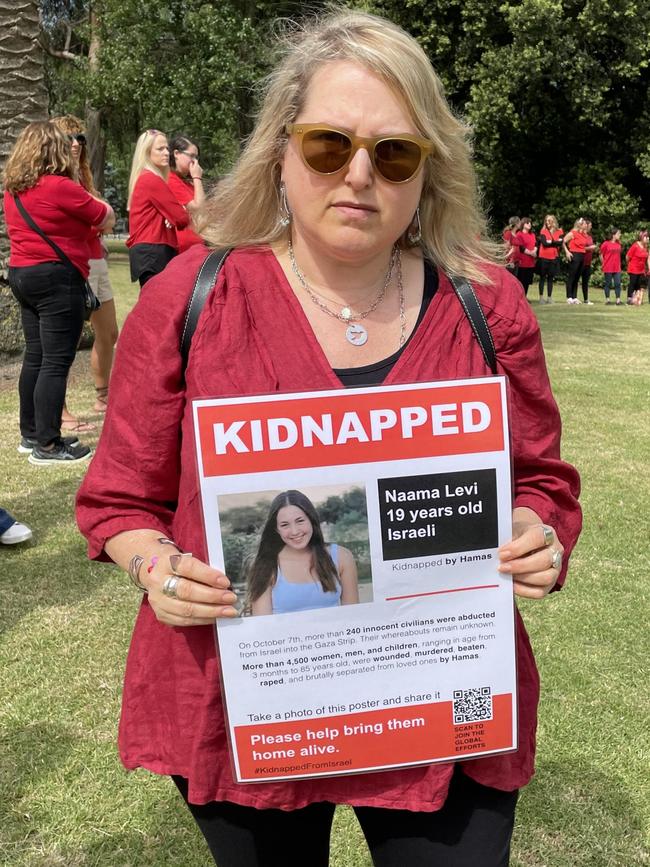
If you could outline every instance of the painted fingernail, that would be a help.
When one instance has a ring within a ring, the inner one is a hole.
[[[183,555],[181,554],[172,554],[169,559],[172,571],[176,571],[179,563]]]

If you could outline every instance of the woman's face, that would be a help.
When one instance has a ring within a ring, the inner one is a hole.
[[[197,160],[199,155],[198,149],[195,144],[190,144],[182,150],[175,150],[174,155],[175,165],[177,173],[183,177],[189,176],[190,172],[190,166]]]
[[[280,167],[292,216],[293,242],[303,241],[315,256],[320,254],[342,262],[361,264],[387,252],[412,222],[420,197],[422,186],[422,169],[408,183],[396,184],[386,181],[375,171],[367,151],[361,147],[345,168],[331,175],[319,175],[308,169],[301,159],[298,138],[291,135]],[[343,129],[364,137],[402,133],[419,134],[400,97],[370,71],[354,63],[339,61],[324,65],[316,71],[307,90],[305,102],[295,122],[318,123]]]
[[[82,150],[82,146],[77,139],[76,136],[70,136],[70,145],[73,158],[78,161]]]
[[[278,534],[286,546],[295,550],[304,550],[309,546],[313,533],[311,521],[304,511],[295,505],[288,505],[283,507],[278,511],[276,520]]]
[[[525,232],[530,232],[531,228],[531,222],[529,221],[525,221],[522,226],[522,230]]]
[[[547,217],[545,221],[546,228],[550,230],[554,230],[554,222],[552,217]]]
[[[167,140],[165,136],[159,134],[155,136],[150,153],[150,158],[151,164],[158,168],[166,168],[169,164],[169,150]]]
[[[621,232],[619,231],[617,231],[613,234],[612,239],[615,243],[616,242],[620,241],[621,236]]]

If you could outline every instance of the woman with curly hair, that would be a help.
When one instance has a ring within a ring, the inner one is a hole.
[[[333,543],[326,546],[317,510],[307,496],[300,491],[288,490],[278,495],[271,504],[256,554],[248,573],[248,603],[246,607],[253,615],[292,612],[359,602],[356,565],[352,554],[348,549]]]
[[[118,329],[113,292],[109,276],[107,260],[108,250],[103,242],[101,233],[96,233],[89,238],[90,257],[89,262],[89,282],[101,303],[100,307],[90,315],[90,321],[95,337],[91,353],[91,368],[96,395],[93,411],[101,413],[106,412],[109,381],[113,358],[113,353],[118,335]],[[71,114],[50,119],[69,138],[73,158],[77,161],[79,182],[94,197],[99,198],[100,194],[95,187],[88,159],[84,123],[79,119]],[[63,429],[80,431],[83,423],[66,413],[64,406],[63,421]]]
[[[86,191],[78,182],[78,169],[66,136],[52,122],[36,122],[28,125],[19,136],[5,166],[4,179],[4,199],[5,217],[10,241],[9,284],[20,305],[26,349],[19,381],[21,442],[19,450],[30,453],[29,461],[37,465],[79,461],[88,457],[91,449],[80,445],[76,437],[61,438],[61,419],[68,373],[74,358],[84,319],[84,283],[89,273],[89,235],[112,227],[115,218],[111,207]]]

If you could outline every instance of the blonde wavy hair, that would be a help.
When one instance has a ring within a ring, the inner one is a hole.
[[[67,137],[50,121],[29,123],[19,135],[5,165],[3,182],[5,189],[12,194],[23,192],[35,186],[41,176],[48,174],[66,176],[76,181],[78,178],[75,164]]]
[[[552,230],[558,230],[559,226],[557,219],[554,214],[547,214],[544,218],[542,228],[545,228],[548,220],[552,220]]]
[[[93,196],[99,197],[100,195],[95,186],[94,181],[88,160],[87,149],[86,145],[81,145],[78,160],[78,168],[79,180],[82,186]],[[50,121],[54,124],[67,136],[74,136],[82,134],[86,134],[85,126],[82,120],[75,116],[68,114],[68,115],[52,117]]]
[[[169,174],[169,167],[164,170],[157,167],[151,162],[151,152],[156,136],[163,136],[167,141],[167,137],[164,132],[154,129],[148,129],[141,134],[137,141],[132,163],[128,189],[127,209],[129,211],[134,188],[138,178],[143,171],[147,169],[157,174],[166,181]]]
[[[270,244],[288,240],[290,230],[280,224],[280,163],[287,144],[286,125],[294,122],[303,105],[310,79],[321,66],[338,60],[360,64],[382,79],[403,101],[419,133],[433,142],[433,150],[423,165],[423,187],[419,203],[423,254],[449,273],[486,283],[485,263],[504,261],[502,247],[487,239],[485,220],[481,210],[471,155],[469,128],[453,114],[445,99],[443,86],[419,44],[402,29],[383,18],[351,10],[338,10],[294,28],[284,39],[284,56],[267,79],[256,126],[232,172],[222,180],[208,199],[201,227],[204,238],[216,246],[238,246]],[[410,246],[404,237],[398,243]]]

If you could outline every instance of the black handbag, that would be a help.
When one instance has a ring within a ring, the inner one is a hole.
[[[187,307],[180,348],[184,370],[187,364],[192,338],[200,315],[208,295],[214,286],[222,266],[232,248],[223,248],[212,251],[204,261],[197,275]],[[493,374],[497,374],[497,365],[496,352],[487,320],[472,286],[470,282],[464,278],[448,275],[454,289],[481,349],[486,363]]]
[[[18,196],[14,196],[15,203],[27,225],[41,237],[54,251],[62,263],[71,270],[83,277],[83,285],[82,290],[84,302],[84,317],[87,321],[93,312],[99,309],[101,303],[95,294],[91,286],[68,257],[58,245],[45,234],[35,222],[26,210]]]

